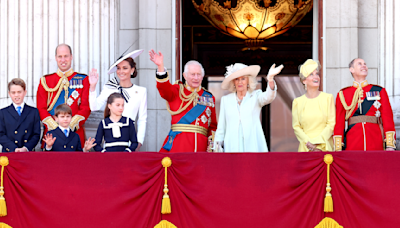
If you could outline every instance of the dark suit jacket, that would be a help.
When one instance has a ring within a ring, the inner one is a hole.
[[[32,151],[40,140],[40,135],[41,131],[40,126],[40,120],[39,113],[37,109],[26,104],[25,103],[24,107],[20,117],[12,104],[7,107],[0,110],[0,143],[3,147],[1,152],[13,152],[17,148],[21,148],[25,146],[29,151]]]
[[[67,138],[58,126],[57,128],[46,133],[51,134],[52,134],[53,137],[57,137],[52,147],[52,151],[82,151],[82,148],[80,138],[78,134],[70,130],[69,135]],[[46,144],[45,143],[44,149],[46,148]]]

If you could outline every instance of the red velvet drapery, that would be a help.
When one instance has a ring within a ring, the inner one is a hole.
[[[334,213],[323,213],[323,206],[326,183],[326,165],[323,161],[324,153],[265,153],[227,154],[191,153],[170,154],[149,153],[17,153],[1,154],[9,158],[10,164],[5,167],[4,184],[8,215],[0,218],[1,221],[15,228],[112,227],[153,227],[164,218],[180,228],[220,227],[314,227],[325,217],[330,217],[346,228],[400,227],[400,219],[398,215],[400,200],[396,193],[400,186],[400,169],[397,163],[400,159],[400,152],[334,152],[330,178],[334,209]],[[172,165],[168,170],[168,185],[171,201],[172,213],[168,215],[161,215],[162,190],[164,183],[164,169],[161,164],[161,159],[167,156],[171,157]]]

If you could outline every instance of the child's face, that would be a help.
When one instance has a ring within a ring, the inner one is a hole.
[[[19,106],[20,105],[24,102],[24,98],[27,93],[28,92],[21,87],[22,86],[16,85],[12,85],[10,86],[9,95],[14,103]]]
[[[58,116],[55,116],[55,120],[60,126],[64,128],[68,128],[71,121],[72,117],[70,114],[66,113],[62,113],[58,114]]]
[[[114,103],[108,104],[108,108],[110,109],[110,113],[117,116],[122,116],[122,114],[124,110],[124,99],[122,98],[117,98],[112,102]]]

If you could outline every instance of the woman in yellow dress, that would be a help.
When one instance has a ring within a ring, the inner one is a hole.
[[[335,123],[335,105],[333,95],[319,91],[320,82],[320,78],[319,74],[320,66],[319,62],[309,59],[300,67],[300,72],[299,74],[300,80],[304,85],[306,90],[305,94],[295,99],[294,99],[292,107],[292,125],[296,136],[300,143],[298,150],[299,152],[318,151],[333,151],[333,143],[332,136]]]

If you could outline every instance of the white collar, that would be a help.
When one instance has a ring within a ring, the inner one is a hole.
[[[63,128],[63,127],[59,125],[60,126],[58,126],[63,133],[64,133],[64,130],[67,130],[67,135],[69,135],[70,130],[69,126],[68,128]]]
[[[17,107],[20,106],[21,108],[21,113],[24,108],[24,106],[25,102],[24,102],[20,105],[18,105],[13,102],[14,109],[17,110]]]

